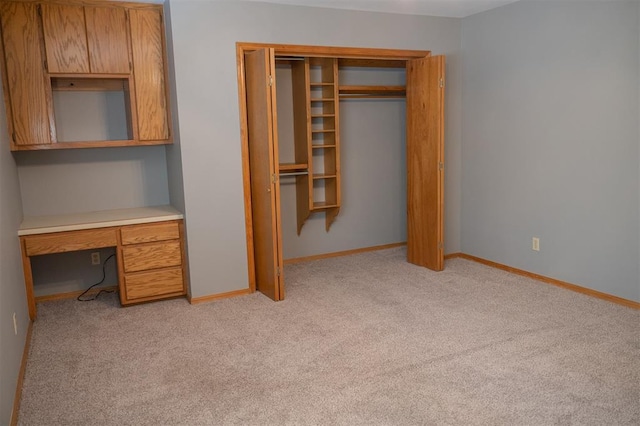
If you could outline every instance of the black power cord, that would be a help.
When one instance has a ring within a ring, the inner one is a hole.
[[[92,297],[83,299],[82,297],[94,287],[103,283],[106,277],[106,271],[105,266],[108,261],[116,255],[112,254],[106,258],[103,263],[102,268],[102,279],[98,282],[92,285],[88,288],[81,294],[77,298],[78,301],[92,301],[98,298],[101,293],[112,293],[116,290],[101,290]]]

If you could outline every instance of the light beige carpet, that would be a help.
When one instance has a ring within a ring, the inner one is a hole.
[[[447,260],[445,272],[436,273],[405,263],[405,248],[400,248],[286,266],[287,300],[275,304],[260,293],[194,306],[181,299],[119,309],[115,295],[102,296],[97,302],[58,301],[40,304],[25,376],[19,425],[214,425],[235,424],[268,425],[490,424],[495,425],[640,425],[640,312],[460,259]]]

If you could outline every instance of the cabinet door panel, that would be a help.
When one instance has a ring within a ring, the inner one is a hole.
[[[31,3],[5,2],[0,4],[0,8],[5,66],[4,72],[7,107],[10,130],[13,135],[13,144],[18,145],[45,144],[51,143],[51,134],[49,112],[50,101],[46,94],[49,92],[43,66],[43,56],[40,47],[37,6]]]
[[[131,9],[129,12],[131,31],[133,65],[139,140],[169,140],[169,124],[164,67],[163,34],[161,12],[156,9]]]
[[[444,80],[445,60],[443,55],[408,61],[406,74],[407,134],[407,227],[407,256],[409,262],[438,271],[443,269],[443,206],[444,122]]]
[[[43,3],[42,8],[42,17],[48,68],[50,73],[90,73],[88,55],[86,28],[83,6],[71,6]]]
[[[130,70],[125,8],[111,7],[92,7],[86,6],[85,11],[90,68],[92,73],[117,73],[128,74]]]

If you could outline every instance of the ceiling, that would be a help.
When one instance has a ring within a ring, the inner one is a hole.
[[[461,18],[517,1],[519,0],[250,0],[260,2],[328,8],[383,12],[390,13],[452,17]]]

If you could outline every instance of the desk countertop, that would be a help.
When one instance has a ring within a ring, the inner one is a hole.
[[[18,231],[18,235],[23,236],[68,231],[100,228],[157,222],[182,219],[183,214],[170,205],[122,209],[60,215],[35,216],[25,217]]]

